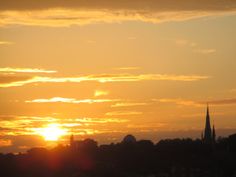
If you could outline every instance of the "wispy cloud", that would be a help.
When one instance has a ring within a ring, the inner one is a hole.
[[[2,0],[0,3],[0,7],[1,25],[18,24],[24,25],[55,26],[67,26],[75,24],[81,25],[85,24],[105,22],[138,21],[157,23],[168,21],[179,21],[202,17],[209,16],[235,13],[236,6],[236,2],[231,0],[207,0],[203,1],[187,0],[178,0],[180,1],[172,0],[148,0],[126,1],[113,1],[109,0],[95,1],[88,0],[88,1],[77,0],[67,1],[35,1],[25,0],[20,3],[16,0]]]
[[[195,101],[182,99],[172,99],[165,98],[161,99],[158,99],[159,102],[164,103],[173,103],[178,105],[189,106],[202,106],[202,104]]]
[[[120,103],[116,103],[110,106],[113,107],[125,107],[140,106],[144,106],[150,104],[148,103],[134,102],[118,102]]]
[[[12,141],[9,139],[0,139],[0,147],[7,146],[11,146],[12,145]]]
[[[216,52],[216,49],[208,48],[210,49],[195,49],[194,52],[204,54],[211,54]]]
[[[7,135],[14,135],[12,136],[21,135],[30,135],[34,134],[36,129],[39,129],[51,124],[56,124],[65,129],[72,131],[73,128],[80,129],[80,133],[82,130],[82,132],[86,130],[92,130],[95,132],[101,131],[97,129],[103,129],[108,125],[109,125],[126,123],[130,121],[128,119],[114,118],[93,118],[89,117],[77,118],[63,118],[51,117],[29,116],[18,116],[14,115],[6,116],[2,115],[1,117],[0,115],[0,122],[1,126],[0,128],[0,132],[2,136]],[[7,141],[3,143],[7,144]]]
[[[0,41],[0,45],[10,45],[14,44],[14,42],[8,41]]]
[[[216,105],[225,105],[236,104],[236,98],[230,98],[228,99],[224,99],[216,100],[208,101],[209,104]]]
[[[153,131],[155,129],[159,129],[168,125],[166,123],[152,122],[148,123],[150,124],[128,124],[127,127],[128,128],[132,129],[136,129],[140,131],[149,130],[149,131]]]
[[[105,96],[109,94],[109,91],[101,90],[95,90],[94,95],[95,97],[104,96]]]
[[[113,82],[127,82],[148,81],[183,81],[187,82],[192,81],[196,81],[210,78],[210,76],[196,75],[177,75],[157,74],[141,74],[137,75],[129,74],[101,74],[97,75],[90,75],[75,77],[45,77],[37,76],[30,78],[14,81],[14,76],[2,76],[0,74],[0,82],[4,77],[4,82],[0,83],[0,87],[5,87],[22,86],[27,84],[38,83],[67,83],[65,82],[78,83],[84,81],[94,81],[102,83]],[[9,82],[7,82],[8,77],[9,77]]]
[[[193,52],[203,54],[212,54],[216,52],[216,49],[210,48],[203,48],[199,46],[196,42],[194,42],[184,39],[179,39],[175,40],[176,45],[181,46],[185,46],[189,47],[192,51]]]
[[[181,98],[177,99],[171,99],[166,98],[162,99],[157,99],[157,101],[164,103],[173,103],[178,105],[187,106],[195,106],[197,107],[206,106],[207,103],[211,105],[220,105],[218,106],[229,105],[236,104],[236,98],[222,99],[214,100],[198,101],[182,99]]]
[[[37,99],[25,101],[27,103],[55,103],[59,102],[66,103],[71,103],[75,104],[86,103],[92,104],[93,103],[100,103],[111,102],[118,101],[120,100],[110,99],[83,99],[79,100],[74,98],[68,98],[56,97],[52,97],[54,98],[44,99]]]
[[[54,73],[58,72],[54,70],[49,70],[34,68],[16,68],[7,67],[3,68],[0,68],[0,72],[9,73],[9,72],[12,73]]]
[[[107,123],[122,123],[130,121],[126,119],[122,119],[106,118],[77,118],[74,120],[82,123],[98,123],[102,124]]]
[[[108,112],[107,111],[106,116],[115,116],[130,115],[137,115],[144,114],[142,112],[134,111],[116,111],[112,112]]]
[[[113,69],[115,70],[138,70],[142,68],[138,67],[132,66],[130,67],[119,67]]]

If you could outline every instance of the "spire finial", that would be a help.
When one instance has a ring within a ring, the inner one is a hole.
[[[212,139],[212,132],[210,122],[210,121],[209,106],[207,102],[206,120],[205,124],[204,139],[205,142],[210,143]]]

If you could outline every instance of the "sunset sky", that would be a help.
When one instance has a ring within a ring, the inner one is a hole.
[[[119,142],[125,134],[131,133],[139,139],[150,139],[156,142],[162,138],[185,137],[200,138],[205,122],[206,102],[210,107],[211,121],[215,124],[217,136],[226,136],[236,131],[236,0],[92,0],[0,0],[0,152],[14,152],[25,151],[31,147],[38,146],[50,147],[58,143],[67,144],[70,135],[74,134],[76,139],[93,138],[100,143]],[[48,137],[48,133],[53,131],[58,132],[58,137],[52,136]]]

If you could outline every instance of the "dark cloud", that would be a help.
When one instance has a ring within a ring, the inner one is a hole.
[[[10,25],[14,24],[36,26],[46,26],[59,27],[75,25],[82,25],[94,23],[110,23],[126,21],[140,21],[158,23],[169,21],[180,21],[209,16],[231,14],[236,12],[236,0],[115,0],[117,1],[111,0],[40,0],[42,1],[34,0],[2,0],[0,3],[0,26]]]
[[[0,10],[35,10],[55,8],[68,8],[73,9],[77,8],[82,9],[97,9],[112,10],[110,9],[117,10],[151,10],[170,11],[187,10],[185,11],[201,10],[205,11],[206,10],[235,10],[236,6],[236,0],[39,0],[41,1],[35,0],[0,0]]]

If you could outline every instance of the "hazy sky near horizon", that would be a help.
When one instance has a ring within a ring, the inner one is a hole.
[[[69,135],[73,133],[78,138],[92,137],[101,142],[119,141],[121,137],[128,133],[132,133],[139,138],[145,138],[155,140],[168,137],[183,136],[199,137],[204,126],[206,103],[209,103],[212,120],[222,136],[236,131],[236,126],[236,34],[236,0],[122,0],[118,1],[108,0],[95,1],[91,0],[58,0],[39,1],[33,0],[2,0],[0,4],[0,129],[1,136],[0,145],[0,151],[23,151],[30,147],[48,145],[38,132],[52,123],[67,131],[58,141],[65,143]]]

